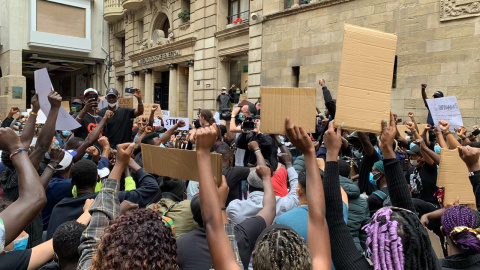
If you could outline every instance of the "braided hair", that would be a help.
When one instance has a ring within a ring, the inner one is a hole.
[[[480,233],[475,230],[480,227],[480,213],[472,210],[466,206],[461,205],[459,206],[454,206],[446,209],[441,219],[443,229],[446,235],[449,236],[457,247],[462,250],[473,254],[480,253]]]
[[[177,269],[177,248],[176,241],[171,230],[165,226],[160,213],[147,209],[137,209],[128,212],[111,221],[99,243],[98,250],[92,261],[92,269],[104,270],[125,269],[153,269],[170,270]]]
[[[418,217],[414,213],[404,210],[389,207],[378,210],[372,218],[371,222],[363,227],[367,234],[367,250],[371,255],[375,270],[383,269],[394,270],[404,269],[406,270],[427,269],[438,270],[438,265],[437,258],[431,246],[429,236],[419,221]]]
[[[262,236],[260,236],[253,252],[253,259],[252,263],[255,270],[297,270],[312,269],[312,259],[306,241],[292,229],[286,226],[280,226],[276,225],[270,231]],[[265,229],[269,230],[270,228]]]

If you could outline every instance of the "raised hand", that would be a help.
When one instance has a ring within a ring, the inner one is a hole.
[[[57,109],[61,106],[62,98],[58,93],[52,90],[48,95],[48,100],[52,108],[56,108]]]
[[[325,87],[325,80],[324,79],[320,79],[319,82],[319,84],[322,88]]]
[[[456,130],[458,136],[463,139],[464,138],[466,137],[467,129],[463,126],[459,127]]]
[[[425,130],[431,130],[432,128],[433,127],[429,124],[428,123],[425,127]]]
[[[109,110],[108,109],[105,113],[105,116],[104,116],[107,120],[111,119],[114,115],[114,112]]]
[[[383,156],[384,154],[384,159],[393,158],[397,157],[396,156],[393,150],[392,146],[396,136],[397,131],[396,126],[396,124],[392,113],[390,113],[390,126],[387,125],[387,121],[383,120],[381,124],[382,129],[381,138],[381,142],[380,146]]]
[[[153,105],[151,109],[151,113],[153,113],[157,110],[159,106],[157,105]]]
[[[36,94],[32,97],[31,101],[32,105],[32,111],[36,113],[37,112],[40,110],[40,105],[38,99],[38,94]]]
[[[120,165],[124,166],[128,165],[128,164],[130,160],[130,156],[132,155],[135,145],[135,143],[126,143],[118,145],[117,146],[116,161],[116,165],[120,164]]]
[[[426,89],[427,88],[427,84],[421,84],[422,89]]]
[[[141,99],[141,90],[137,88],[135,90],[134,97],[138,98],[137,99],[137,100],[140,99]]]
[[[429,148],[426,145],[425,140],[424,142],[423,138],[419,138],[421,139],[417,139],[414,141],[412,142],[417,145],[421,148]]]
[[[104,148],[110,148],[110,146],[108,138],[105,136],[103,136],[99,138],[98,141],[98,142],[102,147],[102,148],[106,149]]]
[[[86,154],[87,152],[90,156],[95,157],[99,156],[99,152],[97,148],[95,146],[91,146],[86,149]]]
[[[446,121],[442,120],[440,120],[439,123],[439,128],[440,128],[442,132],[449,132],[450,127],[450,123]]]
[[[18,107],[14,106],[15,107],[11,107],[9,114],[9,117],[11,117],[15,114],[20,112],[20,109]]]
[[[308,135],[304,130],[302,127],[298,127],[294,125],[294,124],[290,122],[290,118],[287,117],[286,120],[285,124],[286,126],[287,136],[291,143],[303,153],[305,154],[308,152],[314,152],[315,150],[313,143]]]
[[[197,129],[196,134],[195,143],[197,153],[198,152],[204,151],[206,152],[210,152],[210,150],[216,142],[218,135],[216,123],[212,125],[207,127]]]
[[[260,148],[259,147],[259,146],[257,141],[252,141],[248,143],[248,146],[249,150],[253,152],[254,151]]]
[[[335,120],[332,120],[329,124],[328,130],[325,132],[324,137],[324,142],[325,146],[327,149],[327,155],[330,153],[338,158],[338,154],[342,145],[342,138],[341,133],[342,135],[341,129],[339,126],[335,132],[334,124]]]
[[[176,128],[181,128],[186,126],[186,124],[184,120],[179,120],[181,121],[178,121],[176,125],[178,127]]]
[[[409,112],[408,115],[410,118],[410,120],[411,118],[413,122],[414,117],[414,113],[413,112]]]
[[[415,126],[413,122],[407,122],[406,121],[405,126],[411,131],[415,130]]]
[[[470,172],[474,172],[480,170],[479,157],[480,159],[480,153],[477,148],[473,148],[469,146],[459,146],[457,147],[459,154],[460,158],[464,161],[468,168]]]
[[[291,155],[287,153],[278,153],[277,156],[280,163],[286,166],[288,165],[286,164],[293,164],[293,159]]]
[[[263,180],[264,179],[270,179],[271,177],[271,169],[266,166],[257,166],[256,168],[256,172],[259,177]]]
[[[57,146],[50,148],[49,154],[51,162],[60,163],[63,159],[65,155],[65,154],[64,150]]]
[[[221,205],[225,205],[228,196],[229,190],[229,188],[226,181],[226,177],[223,175],[222,174],[222,179],[219,187],[218,188],[218,193]]]
[[[149,134],[153,132],[154,131],[153,127],[149,126],[146,127],[144,132],[147,134]]]
[[[8,128],[0,128],[0,150],[2,150],[11,153],[17,150],[17,149],[24,148],[20,140],[20,138],[12,129]]]

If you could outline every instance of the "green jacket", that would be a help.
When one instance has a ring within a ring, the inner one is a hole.
[[[199,227],[197,223],[193,219],[193,215],[191,211],[190,204],[191,200],[184,200],[180,202],[176,202],[170,199],[166,198],[162,198],[158,203],[149,205],[147,208],[148,209],[159,211],[163,214],[162,215],[172,219],[175,227],[175,238],[178,238]]]
[[[366,200],[360,196],[360,190],[358,186],[351,180],[345,177],[339,176],[340,180],[340,184],[346,193],[348,197],[348,221],[347,225],[354,240],[356,246],[359,251],[363,252],[365,248],[365,243],[367,236],[365,232],[362,229],[363,226],[369,223],[370,219],[368,204]]]
[[[301,155],[296,158],[293,164],[293,166],[295,169],[297,173],[299,173],[303,170],[305,170],[305,166],[304,155]]]

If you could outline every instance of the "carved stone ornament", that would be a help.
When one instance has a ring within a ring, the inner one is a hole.
[[[230,60],[230,57],[228,56],[220,56],[220,60],[221,62],[225,62]]]
[[[476,16],[480,16],[480,0],[441,0],[440,17],[440,21],[445,21],[458,19],[463,18]]]

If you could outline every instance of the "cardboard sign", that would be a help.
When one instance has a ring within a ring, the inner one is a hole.
[[[248,101],[248,99],[247,95],[241,94],[239,98],[239,104],[243,102],[244,101]]]
[[[457,127],[463,126],[463,122],[460,110],[458,106],[457,100],[455,96],[450,96],[448,97],[439,98],[431,99],[426,100],[434,122],[438,130],[440,130],[438,123],[441,119],[450,123],[450,131],[454,132]]]
[[[471,204],[475,205],[475,197],[472,186],[469,179],[469,173],[465,163],[463,161],[459,156],[458,150],[451,150],[442,148],[441,153],[441,159],[438,173],[437,186],[445,188],[444,204],[452,204],[458,196],[461,204]]]
[[[343,129],[377,133],[381,133],[381,123],[383,119],[390,119],[390,112],[391,92],[397,37],[394,35],[356,26],[345,24],[344,31],[344,37],[340,69],[337,100],[336,105],[335,123],[337,126],[344,125]],[[265,101],[262,98],[262,107]]]
[[[62,102],[61,104],[64,109],[68,112],[70,112],[70,106],[69,101],[62,101]]]
[[[197,162],[197,155],[196,151],[185,150],[173,148],[166,148],[144,144],[141,145],[143,167],[146,172],[163,176],[167,176],[187,180],[199,181],[199,176]],[[213,174],[217,179],[217,183],[221,183],[222,171],[222,154],[210,154],[212,163],[212,170]]]
[[[314,133],[316,126],[316,89],[312,88],[269,88],[261,87],[261,94],[262,105],[261,114],[261,132],[269,134],[286,134],[285,123],[286,117],[290,117],[291,121],[297,126],[302,127],[308,133]]]
[[[46,68],[45,68],[34,71],[35,86],[35,90],[38,95],[40,106],[45,115],[48,116],[51,108],[51,106],[48,100],[48,95],[53,88]],[[61,106],[56,120],[56,130],[73,130],[82,126]]]
[[[163,118],[163,116],[161,108],[159,104],[151,103],[145,103],[143,104],[144,108],[144,112],[141,116],[137,116],[141,118],[147,118],[147,120],[150,116],[151,110],[153,105],[157,105],[158,107],[156,111],[155,112],[154,116],[155,118],[159,117]]]
[[[134,108],[133,105],[133,98],[120,98],[119,97],[118,102],[119,107],[128,108]]]
[[[164,126],[166,129],[170,129],[171,128],[181,120],[183,120],[186,124],[184,127],[180,128],[177,129],[180,130],[189,130],[189,118],[181,118],[171,117],[169,118],[165,118],[164,121]]]
[[[410,131],[407,126],[403,125],[397,125],[397,129],[401,137],[406,138],[407,134],[406,132],[408,131],[408,132]],[[428,124],[417,124],[419,129],[419,134],[421,135],[425,129],[427,125]],[[426,135],[428,139],[429,136],[429,133],[427,131]]]

